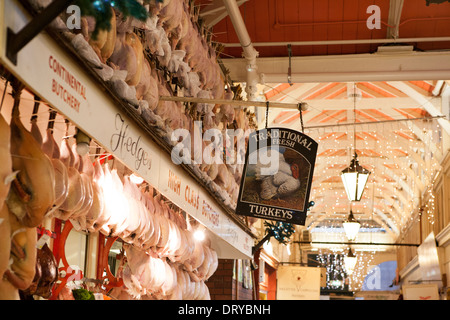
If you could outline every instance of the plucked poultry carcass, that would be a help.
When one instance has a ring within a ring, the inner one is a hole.
[[[103,173],[98,157],[94,163],[94,172],[92,178],[93,196],[93,200],[92,205],[89,210],[86,214],[86,227],[89,232],[97,232],[105,221],[102,220],[102,216],[103,212],[105,206],[104,201],[103,191],[99,183],[99,178],[100,180]]]
[[[19,294],[19,290],[26,290],[31,284],[34,278],[35,272],[36,257],[37,251],[36,247],[37,237],[37,232],[35,227],[29,228],[23,225],[18,219],[14,213],[9,213],[9,219],[11,228],[10,232],[11,246],[11,254],[12,262],[9,269],[4,272],[4,276],[0,280],[0,300],[17,300],[20,298]]]
[[[175,252],[175,254],[172,260],[182,264],[188,259],[190,258],[194,250],[195,246],[194,241],[195,241],[194,237],[192,233],[185,229],[180,229],[181,234],[182,238],[182,243],[181,248],[179,252]]]
[[[110,21],[111,25],[111,29],[107,32],[107,38],[105,43],[101,49],[101,58],[103,63],[105,63],[107,59],[111,56],[114,50],[116,34],[116,17],[114,12],[113,11],[112,16]]]
[[[173,265],[174,271],[176,272],[177,284],[174,289],[172,293],[168,296],[168,300],[182,300],[183,298],[183,294],[185,290],[186,285],[184,276],[180,273],[182,272],[179,267],[179,265]]]
[[[150,88],[152,80],[151,75],[151,71],[152,73],[151,67],[147,59],[144,58],[143,63],[141,77],[139,82],[136,86],[136,97],[138,100],[142,100]]]
[[[209,269],[205,276],[206,281],[207,280],[214,274],[218,267],[218,259],[217,252],[211,248],[210,249],[209,247],[212,258],[211,256],[211,264],[209,267]]]
[[[85,197],[85,193],[82,179],[80,174],[74,166],[75,161],[75,157],[69,144],[68,138],[64,138],[61,144],[60,154],[60,158],[61,162],[65,165],[68,171],[69,182],[68,185],[68,192],[67,196],[62,204],[54,211],[53,216],[63,220],[67,220],[72,214],[74,212],[82,207]],[[69,125],[67,122],[67,128]]]
[[[140,191],[137,186],[133,184],[132,186],[134,195],[139,195],[138,210],[139,217],[138,218],[140,222],[139,227],[137,231],[137,235],[135,238],[134,245],[140,248],[145,250],[150,248],[156,246],[159,239],[160,234],[159,223],[155,218],[154,211],[155,210],[151,199],[147,194]]]
[[[160,38],[159,45],[160,47],[158,51],[158,55],[157,58],[160,65],[164,67],[167,67],[171,58],[172,54],[172,51],[170,43],[168,38],[165,32],[160,33]]]
[[[115,191],[112,193],[115,194],[116,199],[115,203],[116,207],[113,212],[114,217],[117,218],[117,223],[111,223],[111,220],[108,222],[111,233],[109,234],[112,236],[121,236],[123,232],[126,228],[131,215],[130,209],[128,203],[124,190],[123,184],[118,174],[116,168],[110,171],[113,184]]]
[[[189,96],[196,95],[196,93],[194,94],[189,93],[189,91],[191,84],[189,81],[189,73],[191,69],[187,63],[184,60],[179,62],[176,74],[176,76],[179,82],[182,87],[185,94],[185,96]]]
[[[148,81],[148,86],[147,91],[143,94],[142,99],[148,102],[148,108],[153,111],[157,107],[159,100],[159,92],[158,83],[159,81],[157,72],[155,68],[151,68],[150,77]]]
[[[56,210],[65,200],[68,194],[69,188],[69,175],[67,167],[64,165],[60,159],[60,152],[59,147],[54,138],[53,133],[53,128],[49,125],[42,143],[42,149],[47,155],[50,159],[52,163],[54,169],[55,177],[55,198],[54,205],[51,211]]]
[[[0,164],[1,162],[0,171],[0,210],[5,203],[5,200],[9,192],[10,187],[12,178],[12,163],[10,145],[10,138],[11,140],[10,131],[10,127],[5,120],[1,114],[0,115]]]
[[[179,151],[181,156],[187,160],[187,161],[191,161],[191,159],[197,164],[202,163],[202,155],[205,144],[202,138],[201,126],[201,122],[197,121],[190,121],[188,129],[190,134],[183,138],[181,142],[182,149],[188,150],[189,154],[181,154],[181,150]]]
[[[2,279],[4,272],[8,269],[10,261],[10,249],[11,245],[10,236],[10,231],[9,212],[5,202],[5,200],[8,194],[10,187],[12,175],[12,163],[10,149],[10,128],[9,126],[1,114],[0,115],[0,163],[2,164],[0,167],[0,279]]]
[[[30,131],[35,141],[36,140],[38,143],[38,144],[42,145],[42,135],[38,125],[37,124],[37,115],[34,115],[38,112],[39,106],[39,101],[36,101],[34,105],[33,114],[31,117],[30,121],[31,123],[31,127]],[[36,100],[40,99],[36,96],[33,98]]]
[[[103,191],[105,207],[103,213],[106,215],[107,219],[106,223],[101,226],[100,232],[107,236],[120,236],[122,232],[126,227],[126,223],[129,213],[129,209],[127,200],[123,192],[123,185],[117,173],[117,169],[110,170],[108,164],[105,164],[103,169],[104,177],[100,182],[101,182],[100,186]]]
[[[155,208],[153,196],[153,189],[148,191],[144,192],[144,200],[148,215],[148,222],[153,225],[150,233],[150,231],[144,234],[144,238],[140,239],[141,246],[140,246],[142,250],[148,250],[155,247],[158,243],[161,235],[161,230],[158,215],[155,214]]]
[[[124,247],[126,255],[127,263],[123,271],[123,280],[129,294],[138,299],[142,296],[152,292],[152,291],[159,290],[163,283],[164,271],[164,265],[155,261],[156,260],[160,260],[152,257],[143,251],[138,249],[131,245],[125,243]]]
[[[89,158],[89,154],[87,154],[82,157],[76,154],[76,162],[78,165],[78,170],[80,174],[84,190],[85,197],[82,206],[77,210],[73,211],[70,217],[70,220],[77,231],[85,230],[87,229],[86,218],[87,213],[90,209],[93,203],[93,197],[94,199],[93,190],[93,167],[91,163]],[[76,145],[74,144],[72,149],[76,149]],[[77,151],[73,151],[74,154]]]
[[[164,299],[171,295],[174,291],[176,286],[177,286],[177,277],[176,270],[164,259],[157,259],[159,260],[163,263],[164,269],[163,273],[164,280],[160,288],[159,288],[153,292],[153,295],[158,299]]]
[[[114,49],[116,34],[116,16],[114,11],[111,7],[112,15],[110,21],[111,26],[110,30],[99,30],[97,35],[95,39],[93,38],[92,33],[95,28],[96,22],[94,18],[89,16],[81,18],[81,31],[86,40],[96,53],[102,63],[106,63],[106,61],[111,55]]]
[[[115,69],[126,70],[127,74],[125,81],[128,85],[133,86],[137,85],[140,80],[142,70],[142,66],[144,58],[142,45],[139,39],[135,33],[118,32],[116,38],[114,50],[108,61]]]
[[[161,10],[171,2],[171,0],[164,0],[162,1],[149,1],[148,8],[150,9],[148,9],[150,17],[155,16],[157,16]]]
[[[162,47],[162,40],[167,38],[166,34],[163,28],[157,25],[158,20],[158,16],[152,16],[147,19],[145,27],[145,39],[144,44],[146,49],[148,49],[150,53],[160,56],[164,56],[164,51]]]
[[[196,109],[198,113],[203,119],[203,127],[207,130],[215,127],[215,123],[214,117],[215,119],[215,113],[214,115],[213,110],[215,105],[214,104],[204,103],[198,103]],[[198,98],[208,99],[212,99],[212,95],[210,91],[205,90],[201,90],[197,95]]]
[[[105,45],[107,38],[108,32],[105,30],[100,30],[97,34],[95,39],[93,39],[92,34],[94,30],[96,25],[96,21],[94,17],[91,16],[81,17],[81,32],[85,39],[93,49],[99,58],[101,59],[101,48]]]
[[[180,65],[182,62],[185,55],[185,52],[181,50],[173,50],[171,56],[171,58],[168,64],[168,68],[169,72],[176,73],[177,73],[178,70]]]
[[[220,109],[216,116],[215,121],[216,119],[216,125],[219,125],[219,121],[223,123],[223,129],[227,129],[229,124],[230,124],[234,121],[235,115],[234,107],[232,105],[228,104],[222,104],[224,105],[220,105]],[[228,100],[232,100],[234,96],[234,94],[231,90],[229,86],[224,94],[224,99]]]
[[[200,41],[198,32],[197,25],[189,22],[185,36],[179,40],[178,44],[177,49],[182,50],[186,52],[185,60],[191,68],[195,68],[198,63],[201,45],[199,45],[199,41]]]
[[[11,239],[10,238],[11,228],[9,220],[9,216],[10,214],[8,209],[6,205],[3,205],[0,209],[0,279],[2,279],[5,271],[9,268],[10,262]]]
[[[218,164],[218,172],[216,177],[214,181],[222,190],[229,192],[233,186],[234,178],[232,174],[230,173],[226,164],[220,163],[222,164]]]
[[[154,113],[159,116],[165,121],[170,118],[171,114],[176,107],[176,103],[173,101],[166,101],[160,100],[154,110]],[[171,95],[168,89],[167,88],[165,81],[163,80],[161,76],[158,77],[159,80],[157,84],[158,85],[158,89],[159,95],[164,96],[169,96]]]
[[[21,292],[22,296],[29,299],[34,295],[42,297],[46,299],[50,298],[52,294],[52,290],[54,285],[58,279],[58,268],[56,260],[52,252],[46,243],[45,243],[42,248],[37,250],[37,256],[35,277],[34,277],[33,282],[29,287],[29,288]]]
[[[158,252],[163,251],[169,239],[170,226],[169,225],[168,219],[165,215],[164,209],[165,209],[162,204],[161,196],[159,193],[154,199],[155,212],[155,216],[157,216],[157,221],[159,222],[160,232],[160,237],[154,249]]]
[[[183,20],[184,6],[184,0],[171,0],[166,6],[159,11],[159,17],[158,24],[162,26],[166,32],[166,33],[173,43],[171,48],[175,48],[177,42],[182,36],[184,32],[182,27],[186,27],[186,20]]]
[[[167,204],[163,203],[163,210],[167,212],[165,216],[169,227],[168,232],[168,240],[165,245],[158,250],[158,254],[162,257],[167,257],[171,258],[175,256],[175,252],[179,250],[182,244],[181,241],[181,236],[179,228],[177,226],[171,219],[167,218],[169,208],[167,208]]]
[[[185,1],[182,1],[183,10],[181,10],[181,16],[179,24],[170,32],[170,34],[169,38],[171,42],[172,50],[175,50],[180,40],[181,39],[185,37],[188,31],[189,25],[191,22],[189,16],[187,12],[187,5]]]
[[[149,243],[154,236],[155,232],[155,225],[154,221],[145,204],[145,200],[138,203],[138,216],[139,224],[138,228],[135,233],[136,235],[133,240],[134,245],[140,248],[143,248],[145,243]]]
[[[12,167],[14,171],[19,171],[10,188],[7,200],[7,204],[10,211],[14,213],[23,225],[27,227],[34,227],[38,226],[54,204],[55,198],[55,175],[52,163],[47,155],[43,153],[39,144],[21,123],[19,109],[20,91],[13,90],[14,102],[12,117],[10,126],[11,130],[11,152],[14,156],[12,159]]]
[[[151,281],[146,284],[147,291],[152,294],[157,296],[161,294],[162,288],[166,280],[166,264],[165,260],[150,256],[150,260],[149,268],[152,275]]]
[[[197,270],[202,264],[205,258],[204,246],[203,245],[200,241],[195,241],[194,251],[189,259],[185,261],[184,266],[186,270],[194,279],[199,280],[198,276],[197,275]]]
[[[199,280],[205,280],[207,275],[209,271],[210,266],[212,266],[213,258],[211,251],[211,250],[208,246],[204,245],[203,247],[205,256],[204,255],[204,260],[202,264],[198,267],[195,273]]]
[[[134,188],[133,183],[130,181],[129,176],[125,176],[123,184],[123,191],[126,196],[127,203],[129,210],[129,215],[126,221],[126,226],[120,235],[121,239],[128,243],[133,244],[136,240],[141,237],[141,233],[145,230],[144,227],[146,223],[145,216],[143,213],[141,216],[141,210],[143,209],[141,206],[141,195],[139,190]]]
[[[134,33],[127,33],[125,38],[125,42],[132,48],[136,58],[136,69],[135,73],[129,73],[126,80],[127,84],[131,86],[135,86],[139,83],[141,76],[144,61],[143,48],[142,44],[140,41],[138,36]]]
[[[169,125],[169,128],[173,130],[179,129],[184,127],[183,110],[183,105],[179,102],[175,102],[175,104],[173,104],[173,108],[171,113],[169,113],[169,117],[166,120]]]
[[[177,270],[177,276],[178,288],[182,291],[178,294],[181,296],[180,300],[183,299],[188,300],[192,298],[192,295],[190,295],[190,281],[191,283],[188,273],[183,270],[182,269],[180,265],[178,265]]]

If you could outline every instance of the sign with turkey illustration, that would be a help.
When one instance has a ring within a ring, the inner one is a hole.
[[[272,220],[301,225],[305,224],[307,210],[318,144],[305,134],[287,128],[269,128],[252,132],[249,136],[247,151],[236,210],[236,214],[250,216],[257,218]]]

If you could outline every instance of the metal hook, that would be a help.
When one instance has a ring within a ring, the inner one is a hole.
[[[298,104],[298,108],[300,115],[300,121],[302,133],[304,133],[303,115],[302,114],[302,103],[300,103]]]

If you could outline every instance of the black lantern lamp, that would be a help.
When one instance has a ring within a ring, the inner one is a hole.
[[[348,197],[350,201],[360,201],[366,184],[370,173],[371,172],[361,166],[358,161],[356,151],[352,160],[351,161],[350,166],[345,169],[341,172],[341,178],[345,188]]]
[[[359,231],[361,224],[354,218],[353,213],[350,209],[350,213],[347,219],[343,224],[344,229],[347,237],[349,241],[354,241]]]
[[[344,267],[347,273],[351,275],[353,273],[356,266],[357,261],[357,257],[354,254],[351,248],[350,248],[347,256],[344,257]]]

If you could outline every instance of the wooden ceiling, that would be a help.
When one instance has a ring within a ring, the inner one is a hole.
[[[426,0],[391,1],[387,0],[250,0],[239,1],[241,14],[253,43],[259,53],[259,57],[288,57],[287,44],[276,46],[258,46],[258,43],[273,42],[290,43],[310,41],[324,41],[401,38],[450,37],[450,3],[434,4],[426,5]],[[225,44],[239,44],[239,40],[230,19],[222,7],[222,0],[199,0],[195,1],[200,7],[207,25],[213,28],[213,36],[211,40]],[[376,51],[379,44],[347,44],[343,45],[292,45],[292,56],[333,55],[371,53]],[[428,51],[433,50],[450,49],[450,41],[410,42],[418,50]],[[366,24],[371,14],[366,11],[372,4],[380,7],[380,29],[369,29]],[[238,46],[233,48],[227,47],[223,54],[224,58],[240,58],[243,50]],[[395,9],[395,2],[405,2],[400,9]],[[222,15],[223,19],[217,21]]]

